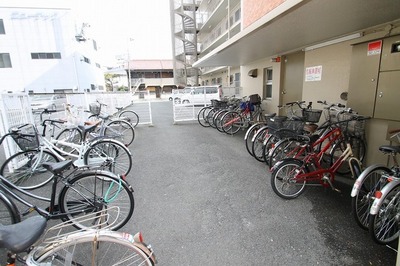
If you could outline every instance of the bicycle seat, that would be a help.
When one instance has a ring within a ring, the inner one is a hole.
[[[264,115],[266,119],[268,119],[272,118],[276,116],[276,113],[272,113],[270,114],[266,114]]]
[[[387,145],[383,145],[379,147],[379,150],[384,153],[400,153],[400,146],[393,146]]]
[[[65,169],[69,168],[72,164],[73,163],[72,160],[64,160],[66,161],[56,162],[44,162],[42,165],[44,168],[56,175],[59,174],[61,174]]]
[[[40,237],[43,233],[46,227],[47,221],[44,217],[40,216],[33,216],[19,223],[10,225],[4,225],[0,226],[0,247],[5,248],[15,253],[19,253],[26,250],[34,244]]]

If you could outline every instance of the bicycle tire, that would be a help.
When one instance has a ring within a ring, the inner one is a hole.
[[[1,167],[0,172],[1,175],[12,183],[24,190],[30,190],[38,188],[43,186],[50,182],[53,178],[53,174],[45,169],[42,165],[43,162],[58,162],[59,160],[54,154],[46,150],[27,150],[15,154],[10,157],[5,161]]]
[[[359,188],[357,194],[352,197],[352,213],[358,225],[364,230],[368,230],[370,209],[373,203],[375,196],[375,192],[381,190],[386,183],[387,183],[387,179],[382,176],[392,173],[390,168],[380,165],[374,165],[369,167],[362,173],[363,177],[362,180],[358,179],[356,181]]]
[[[351,136],[349,141],[353,151],[353,156],[358,159],[362,162],[365,156],[366,152],[366,146],[365,141],[361,138],[353,136]],[[346,141],[339,141],[333,146],[331,151],[330,152],[330,165],[333,165],[340,156],[344,151],[347,148]],[[337,173],[341,175],[347,175],[352,172],[351,171],[350,167],[347,161],[342,163],[342,164],[336,172]]]
[[[260,128],[255,136],[253,137],[252,142],[252,151],[253,157],[257,160],[261,162],[264,162],[263,151],[263,146],[272,136],[273,135],[269,134],[269,130],[268,126],[263,126],[265,127]]]
[[[219,132],[224,133],[225,133],[222,127],[222,123],[221,120],[224,115],[225,114],[229,111],[225,110],[220,110],[215,113],[214,114],[210,120],[211,120],[213,125],[215,125],[215,127]]]
[[[276,167],[272,173],[271,178],[271,185],[274,192],[280,197],[286,199],[292,199],[296,198],[301,195],[304,191],[306,187],[306,180],[296,180],[296,175],[300,173],[306,173],[306,169],[303,167],[303,163],[299,160],[290,158],[289,159],[285,159],[278,165]],[[287,189],[284,188],[286,185]]]
[[[117,116],[120,118],[129,123],[134,127],[136,127],[139,123],[140,120],[138,114],[135,112],[131,110],[124,110]]]
[[[121,176],[126,176],[130,171],[132,167],[132,159],[130,151],[125,147],[122,143],[115,140],[107,139],[101,139],[93,142],[84,154],[83,158],[84,160],[84,164],[109,170],[109,171]]]
[[[71,220],[74,226],[78,228],[84,229],[92,225],[93,220],[87,220],[81,223],[74,223],[74,219],[92,212],[97,212],[108,208],[108,213],[115,220],[118,214],[118,218],[110,229],[117,230],[123,227],[129,220],[132,216],[134,209],[134,203],[133,190],[131,186],[121,178],[106,171],[86,171],[79,174],[68,181],[61,191],[59,197],[59,201],[61,212],[66,213],[63,220]],[[116,206],[119,208],[109,210],[111,206]]]
[[[3,191],[0,191],[0,225],[8,225],[17,223],[21,221],[17,206],[15,204]]]
[[[208,122],[206,118],[209,111],[210,111],[212,107],[207,106],[205,107],[204,107],[199,111],[197,116],[198,122],[201,126],[205,127],[209,127],[211,126]]]
[[[218,109],[214,108],[212,108],[207,114],[206,119],[211,127],[214,128],[218,127],[217,126],[214,122],[214,118],[213,120],[214,115],[216,115],[219,111]]]
[[[104,131],[104,137],[115,139],[123,143],[127,147],[132,144],[135,138],[135,132],[134,128],[131,124],[126,121],[122,120],[114,120],[108,123],[107,123],[106,127]]]
[[[242,126],[244,122],[244,120],[241,114],[235,111],[231,111],[224,114],[221,119],[222,127],[223,131],[228,134],[233,135],[239,132],[239,131]]]
[[[263,122],[259,122],[261,123],[257,123],[251,126],[246,132],[244,139],[247,152],[252,156],[254,156],[252,152],[252,141],[253,137],[257,134],[258,130],[265,125]]]
[[[369,231],[370,235],[375,242],[382,245],[387,245],[395,243],[399,237],[400,229],[398,222],[398,211],[400,207],[400,183],[391,189],[386,195],[384,199],[381,199],[383,203],[380,207],[378,214],[370,214],[369,221]]]
[[[80,233],[74,233],[65,238],[60,239],[59,243],[50,244],[36,248],[27,256],[27,265],[48,265],[57,266],[66,265],[66,261],[71,263],[67,265],[94,265],[98,266],[107,265],[146,265],[151,266],[155,264],[150,257],[154,254],[146,254],[149,251],[144,244],[133,242],[133,236],[127,233],[103,230],[98,231],[92,231]],[[146,253],[143,249],[147,249]]]
[[[64,129],[57,135],[56,139],[81,145],[83,138],[81,130],[78,129],[78,127],[71,127],[73,128],[68,128]],[[75,154],[79,154],[79,151],[73,148],[74,147],[64,146],[58,143],[54,144],[62,150],[69,153]]]
[[[282,160],[286,158],[291,158],[303,155],[298,153],[301,151],[300,141],[296,138],[285,138],[280,140],[279,140],[269,152],[267,157],[266,153],[264,153],[265,158],[263,159],[266,161],[270,168],[272,168],[277,162]]]

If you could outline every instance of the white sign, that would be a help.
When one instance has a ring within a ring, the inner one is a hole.
[[[320,81],[322,76],[322,66],[312,66],[314,67],[310,67],[306,68],[305,79],[306,82],[313,81]]]

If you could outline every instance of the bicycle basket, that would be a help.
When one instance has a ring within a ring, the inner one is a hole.
[[[39,142],[38,133],[36,128],[35,125],[31,124],[23,124],[18,126],[10,128],[9,131],[10,133],[14,131],[16,127],[18,130],[18,134],[13,134],[11,135],[14,140],[18,146],[22,151],[26,151],[30,149],[37,149],[39,146]]]
[[[260,95],[256,94],[252,94],[254,95],[250,95],[249,98],[250,103],[255,104],[261,104],[261,99]]]
[[[341,128],[343,132],[347,133],[354,136],[363,136],[365,132],[365,126],[366,120],[355,120],[356,115],[345,113],[339,115],[339,121],[345,121],[351,119],[355,119],[346,122],[340,123]]]
[[[303,117],[305,121],[305,122],[318,123],[320,119],[322,112],[322,110],[312,109],[303,109],[302,112]]]
[[[89,104],[89,108],[90,112],[94,115],[98,115],[100,114],[101,106],[99,103],[95,102],[96,103],[91,103]]]
[[[292,130],[297,133],[301,133],[303,130],[305,122],[301,120],[286,120],[283,125],[284,128],[287,129]]]

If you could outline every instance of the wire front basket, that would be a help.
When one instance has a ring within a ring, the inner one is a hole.
[[[322,110],[314,109],[303,109],[302,112],[303,117],[305,122],[316,123],[318,123],[320,119],[322,112]]]
[[[355,120],[356,115],[348,113],[341,113],[337,115],[331,115],[331,123],[335,123],[343,121],[347,121],[345,122],[337,124],[339,125],[344,133],[354,136],[364,136],[365,132],[365,126],[366,120]]]
[[[35,125],[31,124],[23,124],[18,126],[10,128],[9,131],[10,133],[14,132],[17,134],[11,134],[11,136],[22,151],[26,151],[32,149],[37,149],[39,146],[39,142],[38,133],[36,128]]]
[[[101,105],[99,103],[95,102],[94,103],[90,103],[89,106],[89,111],[94,115],[99,115],[101,110]]]

